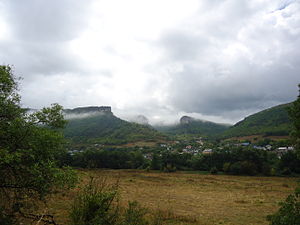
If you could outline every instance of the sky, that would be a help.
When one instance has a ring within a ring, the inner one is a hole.
[[[151,123],[171,123],[178,120],[183,115],[223,123],[234,123],[251,114],[270,107],[295,100],[298,94],[298,85],[300,78],[300,0],[153,0],[53,0],[49,1],[37,0],[0,0],[0,63],[13,66],[15,75],[22,78],[20,86],[23,107],[40,108],[57,102],[66,108],[109,105],[117,116],[128,119],[140,114],[146,116]]]

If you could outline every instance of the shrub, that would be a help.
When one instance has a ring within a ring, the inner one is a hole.
[[[149,225],[149,223],[145,218],[144,216],[146,215],[147,211],[145,208],[140,207],[138,203],[135,200],[134,202],[130,202],[128,203],[128,207],[125,212],[123,222],[122,221],[121,225]]]
[[[89,183],[75,198],[70,214],[71,221],[71,225],[149,225],[150,223],[145,217],[147,210],[139,205],[137,202],[129,202],[128,207],[123,210],[121,210],[119,206],[119,202],[117,197],[118,189],[118,184],[112,185],[108,185],[105,179],[97,180],[91,179]],[[155,217],[152,224],[159,225],[163,223],[155,220]]]
[[[218,173],[218,169],[216,167],[212,167],[210,171],[211,174],[217,174]]]
[[[283,168],[283,169],[281,173],[283,175],[291,175],[292,172],[291,172],[290,168],[287,167]]]
[[[300,188],[297,188],[294,194],[289,195],[285,201],[280,203],[281,207],[275,214],[271,215],[270,215],[266,218],[271,222],[270,225],[299,225],[300,223]]]
[[[228,162],[227,162],[223,164],[223,170],[225,173],[229,173],[230,172],[230,168],[231,164]]]
[[[253,176],[251,175],[256,175],[257,173],[257,168],[255,164],[256,163],[254,163],[250,161],[243,161],[242,163],[241,161],[241,166],[240,170],[241,168],[240,174],[250,175]]]
[[[176,172],[177,168],[176,167],[171,165],[172,164],[168,164],[164,167],[163,171],[166,172]]]
[[[71,210],[70,217],[73,225],[105,225],[116,224],[119,212],[118,206],[113,206],[113,204],[116,200],[117,192],[117,187],[113,186],[107,187],[103,181],[97,183],[94,179],[91,179],[90,182],[75,199]]]
[[[236,162],[232,164],[231,165],[229,171],[232,175],[233,174],[237,175],[241,173],[241,164],[240,162]]]

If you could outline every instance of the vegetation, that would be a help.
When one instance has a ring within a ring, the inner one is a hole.
[[[70,119],[64,131],[66,137],[71,139],[75,143],[89,143],[108,144],[115,145],[138,141],[142,140],[145,141],[150,141],[154,140],[165,139],[166,137],[149,126],[132,123],[122,120],[118,118],[111,113],[98,113],[86,117],[74,119]]]
[[[294,194],[290,194],[286,199],[285,201],[280,203],[280,209],[275,214],[271,215],[270,215],[266,218],[271,222],[270,225],[299,225],[300,223],[300,188],[297,188]]]
[[[245,136],[254,135],[277,136],[289,135],[291,128],[291,122],[288,113],[288,108],[290,107],[291,103],[286,104],[273,107],[254,114],[250,116],[239,122],[232,127],[225,131],[221,136],[227,138],[230,137]]]
[[[293,102],[290,108],[289,109],[289,115],[292,121],[293,129],[291,133],[291,135],[293,138],[296,147],[300,152],[300,84],[298,85],[299,89],[299,94],[297,100]],[[299,156],[300,158],[300,155]]]
[[[91,178],[91,180],[75,198],[71,211],[70,215],[71,219],[71,225],[150,225],[150,221],[145,217],[147,213],[146,209],[142,207],[135,201],[128,202],[128,207],[121,209],[118,198],[118,183],[111,185],[108,184],[105,179],[97,179]],[[162,223],[156,223],[154,219],[154,224],[158,225]]]
[[[204,121],[191,118],[188,122],[175,125],[171,126],[156,126],[155,128],[158,130],[167,134],[173,135],[188,134],[195,134],[205,136],[214,136],[222,133],[230,127],[231,126],[227,125],[215,123],[208,121]]]
[[[267,219],[271,221],[271,225],[295,225],[300,224],[300,187],[297,187],[294,193],[288,196],[285,201],[280,203],[281,207],[280,207],[279,211],[272,215],[269,215]],[[284,154],[285,159],[284,162],[287,164],[293,164],[293,169],[297,169],[297,172],[300,172],[299,166],[300,164],[300,124],[300,83],[299,86],[299,95],[296,101],[294,101],[289,109],[289,113],[293,126],[292,136],[294,140],[296,151],[290,154]],[[284,168],[290,169],[290,167],[286,167]]]
[[[63,136],[56,129],[64,126],[65,122],[63,119],[61,106],[55,104],[50,108],[45,108],[38,112],[28,115],[20,106],[20,97],[17,92],[17,82],[10,66],[0,66],[0,224],[8,224],[13,223],[21,217],[25,217],[32,220],[40,220],[52,221],[52,216],[41,218],[32,212],[33,208],[39,200],[43,200],[50,193],[60,187],[71,187],[74,183],[76,179],[75,175],[70,169],[57,167],[57,158],[61,155],[64,150],[64,145]]]
[[[62,164],[82,168],[99,168],[122,169],[144,169],[148,168],[154,170],[159,170],[167,172],[174,172],[178,170],[183,170],[210,171],[213,173],[222,172],[235,175],[283,175],[300,174],[300,161],[296,155],[296,151],[288,151],[279,158],[275,153],[259,149],[254,149],[251,147],[234,147],[233,146],[215,150],[209,154],[192,154],[178,151],[160,150],[157,148],[153,148],[141,150],[134,148],[126,148],[89,149],[63,157]],[[148,155],[151,157],[144,158]]]
[[[75,167],[88,168],[100,168],[123,169],[132,169],[143,168],[147,167],[146,161],[141,152],[139,151],[127,151],[123,149],[116,149],[112,150],[88,150],[74,154],[74,155],[67,157],[68,161],[63,162]]]
[[[296,178],[286,177],[274,177],[218,175],[213,175],[191,171],[192,172],[186,172],[166,173],[154,171],[134,170],[108,170],[91,169],[87,170],[80,170],[81,182],[82,186],[88,185],[91,176],[97,179],[105,177],[107,183],[115,184],[117,181],[119,185],[117,199],[120,209],[122,215],[128,207],[128,201],[134,201],[139,202],[142,208],[147,208],[147,213],[145,216],[151,223],[155,218],[165,225],[199,225],[228,224],[243,225],[247,224],[260,225],[264,225],[268,224],[266,216],[276,212],[278,208],[278,202],[283,200],[292,192],[296,185]],[[69,213],[70,205],[77,194],[76,189],[72,191],[57,195],[52,198],[50,202],[53,208],[53,212],[59,224],[70,224],[67,216]]]

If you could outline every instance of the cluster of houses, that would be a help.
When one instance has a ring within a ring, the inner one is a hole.
[[[213,153],[213,149],[211,148],[204,148],[203,150],[204,144],[204,143],[201,137],[200,138],[195,140],[195,144],[196,142],[198,147],[194,147],[191,145],[187,145],[181,149],[176,149],[178,150],[173,149],[171,145],[167,144],[160,144],[160,148],[161,147],[168,151],[179,152],[179,154],[187,153],[195,155],[200,154],[209,154]],[[279,157],[288,152],[293,150],[295,149],[291,146],[275,147],[269,144],[264,146],[253,145],[249,142],[241,142],[243,143],[238,143],[232,144],[233,146],[240,147],[253,147],[251,148],[267,151],[276,153]],[[174,144],[179,144],[180,142],[175,140]],[[228,147],[231,144],[227,144]],[[221,147],[218,148],[221,149]]]
[[[269,145],[261,146],[254,145],[252,146],[255,150],[256,149],[267,151],[273,152],[277,154],[279,156],[281,156],[289,151],[295,150],[294,149],[294,147],[290,146],[274,147],[272,145],[268,144]],[[245,143],[240,143],[234,145],[236,146],[251,146],[251,143],[247,142],[243,142]]]

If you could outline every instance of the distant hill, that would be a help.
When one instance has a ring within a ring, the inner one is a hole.
[[[214,123],[214,122],[200,120],[188,116],[184,116],[180,118],[180,123],[176,125],[166,126],[156,126],[155,128],[158,130],[167,134],[177,135],[178,134],[197,134],[205,136],[210,136],[220,134],[222,133],[230,127],[230,125]]]
[[[130,122],[132,122],[144,125],[149,125],[149,121],[148,118],[143,115],[136,115],[138,116],[134,116],[129,119]]]
[[[68,123],[64,130],[65,136],[70,139],[75,143],[90,143],[113,144],[121,144],[138,141],[148,141],[162,139],[166,137],[151,127],[146,125],[142,125],[135,123],[131,123],[123,120],[113,115],[110,107],[83,107],[81,108],[77,108],[70,110],[65,110],[65,117],[68,121]]]
[[[222,136],[225,137],[234,137],[254,135],[275,136],[281,136],[288,135],[291,130],[291,125],[288,114],[287,109],[291,103],[280,105],[262,111],[254,114],[247,117],[243,120],[237,123],[229,129],[224,132]]]

